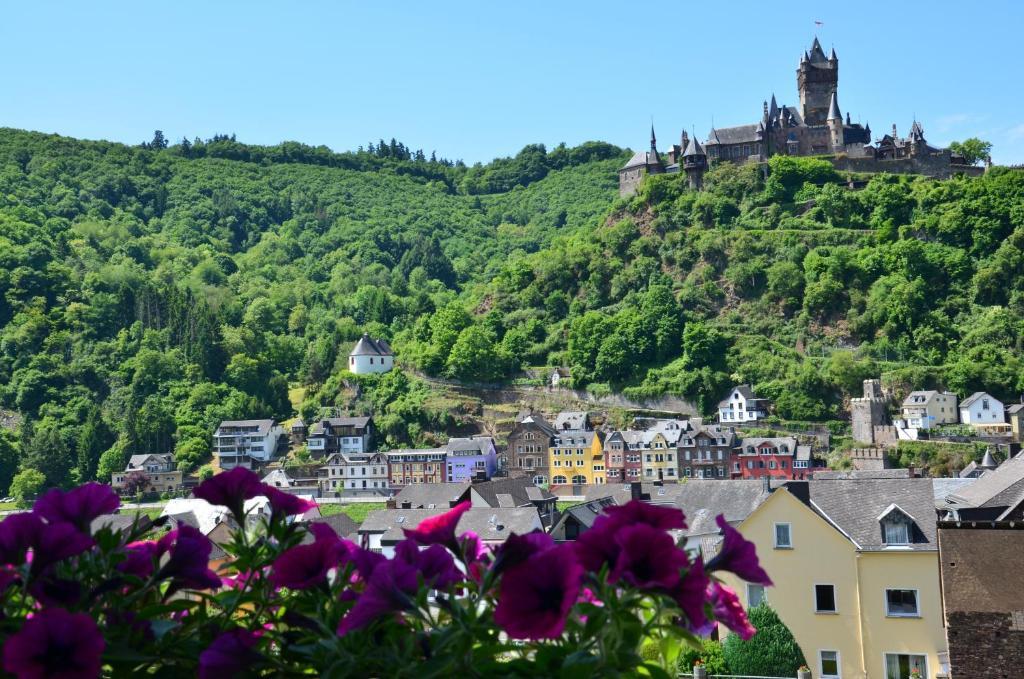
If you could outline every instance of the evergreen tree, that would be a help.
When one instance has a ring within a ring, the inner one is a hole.
[[[113,444],[113,438],[109,429],[104,422],[99,407],[92,407],[79,433],[76,447],[77,457],[76,473],[78,483],[95,480],[100,456]]]
[[[806,664],[805,657],[788,627],[781,620],[767,602],[763,602],[748,612],[751,624],[758,630],[749,641],[744,641],[735,634],[730,634],[723,643],[723,653],[725,662],[731,674],[761,676],[794,677],[800,667]]]
[[[168,144],[161,130],[156,130],[154,133],[153,139],[149,146],[154,150],[162,150],[167,148]]]

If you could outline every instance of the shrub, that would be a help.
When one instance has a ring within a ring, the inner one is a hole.
[[[699,649],[689,648],[681,655],[679,670],[680,674],[690,674],[697,661],[701,662],[709,675],[724,674],[729,674],[729,670],[724,658],[722,643],[716,640],[704,639]]]
[[[747,641],[734,634],[730,634],[723,643],[723,653],[725,662],[732,673],[746,675],[789,677],[796,676],[797,669],[806,663],[804,656],[791,632],[774,611],[765,601],[748,612],[751,622],[759,631]]]

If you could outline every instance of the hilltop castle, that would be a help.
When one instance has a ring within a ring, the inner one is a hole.
[[[838,100],[839,61],[834,48],[827,57],[816,37],[810,49],[802,54],[797,71],[799,107],[778,105],[774,94],[764,102],[761,118],[756,123],[726,128],[712,128],[703,145],[683,131],[679,145],[673,145],[664,153],[667,164],[657,149],[656,137],[652,125],[649,151],[638,151],[619,171],[620,195],[633,194],[645,174],[686,172],[691,188],[700,189],[709,162],[763,162],[773,155],[809,156],[827,156],[839,169],[857,172],[911,173],[946,178],[957,172],[973,174],[982,172],[982,168],[965,165],[962,158],[927,143],[921,126],[915,119],[907,137],[901,139],[894,124],[891,131],[872,144],[871,126],[852,122],[848,111],[844,119]]]

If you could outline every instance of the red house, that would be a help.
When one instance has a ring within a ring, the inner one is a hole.
[[[779,437],[777,438],[745,438],[733,452],[731,463],[731,477],[735,479],[758,479],[766,477],[780,479],[801,480],[809,477],[815,465],[811,453],[810,446],[799,445],[794,437]]]

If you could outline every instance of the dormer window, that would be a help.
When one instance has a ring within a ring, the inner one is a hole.
[[[883,542],[886,546],[900,546],[912,544],[913,526],[916,521],[911,515],[895,504],[891,504],[878,518],[881,526]]]

